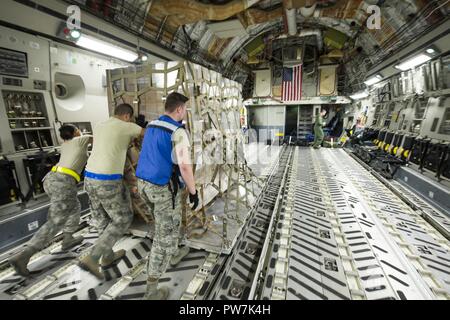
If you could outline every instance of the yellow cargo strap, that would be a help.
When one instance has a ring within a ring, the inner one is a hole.
[[[51,171],[53,172],[57,172],[62,173],[68,175],[72,177],[79,183],[81,179],[80,175],[79,175],[74,171],[70,169],[62,167],[56,166],[54,166]]]

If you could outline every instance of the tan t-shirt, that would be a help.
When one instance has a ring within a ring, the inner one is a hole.
[[[190,142],[187,131],[185,129],[179,128],[181,129],[176,130],[172,136],[172,141],[176,151],[175,154],[176,154],[176,158],[171,160],[173,160],[178,164],[192,164],[192,161],[190,151]]]
[[[113,174],[123,174],[127,150],[132,140],[140,135],[142,128],[134,123],[128,123],[111,116],[111,118],[97,125],[94,130],[94,140],[92,153],[87,163],[86,170],[93,173],[110,175]]]
[[[86,164],[88,157],[87,153],[89,144],[92,137],[93,136],[88,135],[76,137],[71,140],[64,142],[61,146],[61,155],[59,163],[56,165],[58,166],[73,170],[79,174],[82,172]]]

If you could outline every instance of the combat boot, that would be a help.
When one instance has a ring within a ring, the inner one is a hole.
[[[100,266],[97,261],[96,261],[89,255],[79,259],[79,266],[83,269],[90,272],[91,273],[101,280],[104,280],[104,276],[102,272],[100,270]]]
[[[115,262],[121,259],[125,256],[126,252],[125,250],[117,250],[119,251],[112,253],[114,254],[108,257],[102,256],[102,260],[101,264],[102,268],[106,268],[110,266]]]
[[[64,233],[61,249],[63,251],[65,251],[81,243],[84,239],[82,236],[75,237],[74,238],[72,233]]]
[[[170,260],[170,265],[173,267],[180,263],[182,259],[188,255],[190,251],[189,247],[183,247],[178,250],[177,254],[172,256]]]
[[[152,278],[148,278],[147,281],[147,289],[146,293],[144,297],[144,300],[167,300],[169,295],[169,288],[167,287],[162,287],[158,289],[158,280],[160,279]]]
[[[30,246],[26,247],[23,251],[9,259],[9,264],[13,267],[17,274],[24,277],[28,277],[30,274],[29,270],[27,268],[28,263],[31,258],[38,250]]]

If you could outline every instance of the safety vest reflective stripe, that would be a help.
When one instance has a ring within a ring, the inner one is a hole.
[[[167,129],[172,132],[174,132],[180,127],[178,127],[173,124],[169,123],[165,121],[155,120],[150,123],[150,127],[151,126],[159,127]]]
[[[68,175],[72,177],[78,182],[82,181],[81,180],[81,177],[74,171],[70,169],[62,167],[56,166],[54,166],[51,171],[53,172],[57,172],[62,173]]]

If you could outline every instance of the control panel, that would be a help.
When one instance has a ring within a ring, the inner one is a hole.
[[[51,129],[43,94],[38,92],[36,93],[15,91],[3,90],[2,93],[10,130],[13,140],[15,150],[19,152],[29,150],[50,147],[54,145],[51,134]]]

